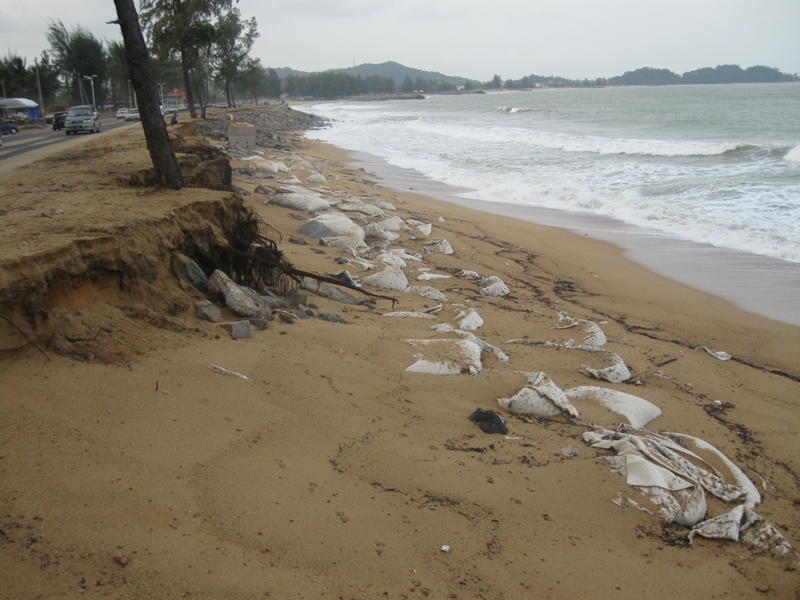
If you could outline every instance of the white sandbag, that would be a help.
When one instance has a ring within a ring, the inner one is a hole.
[[[622,359],[616,354],[610,351],[604,353],[610,361],[611,365],[607,367],[599,369],[595,369],[587,365],[582,364],[578,367],[578,371],[595,378],[613,383],[620,383],[628,380],[631,376],[629,369]]]
[[[723,463],[728,470],[730,475],[735,481],[738,487],[744,490],[745,494],[745,506],[751,507],[755,506],[761,502],[761,496],[757,488],[741,469],[723,453],[711,444],[701,439],[687,434],[673,433],[665,433],[664,435],[681,443],[682,446],[699,454],[707,452]]]
[[[454,326],[448,323],[440,323],[430,327],[431,330],[437,332],[442,333],[456,330]]]
[[[409,228],[402,219],[398,216],[390,216],[383,220],[378,223],[387,230],[392,231],[405,231],[409,229]],[[380,202],[376,205],[380,206]]]
[[[337,209],[344,211],[358,212],[371,217],[387,217],[386,213],[381,209],[376,206],[370,204],[364,203],[348,202],[350,203],[343,203],[338,205]]]
[[[384,270],[364,277],[361,280],[363,284],[369,285],[385,289],[403,291],[408,288],[408,281],[403,271],[391,266],[387,266]]]
[[[278,194],[270,200],[264,203],[273,204],[296,210],[311,211],[322,210],[330,208],[330,203],[324,198],[318,194],[306,190],[302,191],[298,190]]]
[[[475,375],[482,370],[481,357],[481,347],[467,340],[455,339],[434,339],[432,340],[405,340],[417,349],[419,353],[415,355],[416,361],[405,370],[410,372],[442,375],[467,373]]]
[[[416,226],[416,231],[422,235],[428,237],[432,232],[432,225],[430,224],[424,223]]]
[[[450,255],[454,253],[453,248],[447,240],[443,238],[438,238],[424,244],[420,250],[424,254],[442,253],[440,254]]]
[[[606,336],[602,329],[594,322],[584,319],[576,319],[564,312],[559,312],[559,320],[555,328],[558,329],[564,329],[578,326],[582,328],[587,335],[582,340],[583,344],[591,346],[601,346],[606,344],[607,340]]]
[[[417,254],[412,254],[408,253],[405,249],[399,248],[388,249],[387,252],[394,254],[404,260],[422,261],[421,255]]]
[[[314,184],[318,185],[327,183],[327,179],[325,177],[322,173],[317,172],[313,173],[306,178],[306,182],[310,184]]]
[[[440,274],[428,272],[424,272],[419,275],[415,278],[419,281],[433,280],[438,279],[451,278],[451,275],[445,274]]]
[[[430,314],[417,311],[392,311],[394,312],[385,313],[381,315],[385,317],[406,318],[435,319],[435,317]]]
[[[721,361],[728,361],[732,358],[730,354],[726,352],[722,351],[715,351],[711,349],[706,346],[700,346],[695,348],[695,350],[703,350],[713,357]]]
[[[593,386],[579,386],[565,390],[566,397],[575,402],[584,401],[598,403],[609,410],[625,417],[630,425],[636,428],[641,428],[662,414],[661,408],[642,398],[612,389]]]
[[[477,280],[481,278],[478,273],[474,271],[469,270],[465,270],[461,269],[456,275],[458,278],[470,280]]]
[[[317,215],[310,219],[300,228],[300,232],[311,237],[319,239],[324,238],[347,237],[363,243],[364,239],[364,230],[347,216],[340,213],[332,212]]]
[[[775,556],[782,557],[788,555],[792,550],[791,545],[775,526],[768,522],[751,509],[743,505],[739,505],[730,511],[704,521],[696,525],[688,535],[690,542],[697,536],[713,539],[724,539],[734,541],[741,541],[759,551],[766,551]]]
[[[209,279],[208,291],[222,296],[227,307],[239,316],[250,318],[263,316],[271,311],[269,305],[260,300],[259,294],[250,288],[238,284],[231,279],[222,270],[215,270]]]
[[[495,296],[504,296],[510,293],[510,290],[500,277],[493,275],[478,280],[478,284],[482,287],[478,290],[482,295]]]
[[[458,328],[467,331],[473,331],[478,329],[483,326],[484,322],[483,318],[474,309],[470,308],[459,312],[459,313],[455,318],[458,323]]]
[[[403,268],[407,267],[407,263],[398,255],[390,252],[382,252],[378,255],[377,259],[386,264],[399,268]]]
[[[399,238],[398,234],[388,230],[376,223],[370,223],[363,227],[366,239],[372,239],[383,240],[391,242]]]
[[[569,401],[564,393],[544,372],[535,372],[528,377],[528,383],[515,394],[508,398],[498,398],[497,401],[500,406],[510,412],[518,414],[526,414],[545,417],[566,414],[574,418],[579,418],[579,412]]]
[[[279,161],[271,161],[259,156],[252,156],[242,159],[249,163],[249,167],[251,171],[259,172],[265,174],[272,175],[276,175],[281,173],[285,173],[289,171],[285,164]]]
[[[470,332],[457,329],[454,332],[461,337],[474,343],[480,347],[483,352],[487,352],[494,356],[499,362],[505,363],[509,361],[508,355],[498,348],[492,345]]]
[[[393,204],[389,202],[385,201],[377,201],[379,202],[375,202],[375,205],[384,210],[390,210],[392,211],[396,210],[396,206]]]
[[[423,297],[442,302],[447,300],[446,295],[437,289],[430,286],[410,286],[404,291]]]

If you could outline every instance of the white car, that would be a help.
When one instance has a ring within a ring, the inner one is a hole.
[[[124,116],[124,121],[128,122],[131,121],[140,121],[140,115],[138,109],[128,109]]]
[[[125,107],[121,108],[119,108],[116,112],[115,117],[118,119],[124,119],[125,115],[125,114],[129,109]]]

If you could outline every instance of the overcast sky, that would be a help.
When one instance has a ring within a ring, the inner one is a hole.
[[[533,73],[561,75],[572,78],[611,76],[643,66],[667,68],[679,73],[701,67],[732,63],[744,67],[761,64],[800,74],[800,0],[239,0],[243,17],[256,16],[261,34],[253,52],[267,66],[286,66],[309,71],[391,60],[413,67],[488,81],[496,72],[504,78],[516,78]],[[61,19],[69,29],[79,24],[101,39],[121,39],[117,27],[104,24],[116,17],[112,0],[1,0],[0,5],[0,52],[18,54],[31,60],[47,47],[45,32],[50,19]]]

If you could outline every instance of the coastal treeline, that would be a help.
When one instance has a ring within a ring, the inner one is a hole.
[[[203,116],[209,103],[222,101],[233,107],[241,99],[257,102],[263,98],[279,97],[282,91],[280,79],[275,71],[262,65],[259,59],[249,55],[259,34],[256,18],[245,18],[237,8],[237,0],[141,0],[140,16],[153,60],[153,78],[165,103],[186,103],[194,116],[196,106]],[[0,60],[0,91],[3,97],[22,97],[40,100],[47,110],[55,110],[71,105],[96,103],[100,105],[133,106],[133,96],[123,42],[119,40],[102,41],[79,25],[69,29],[59,19],[53,19],[42,35],[47,46],[33,62],[11,52]],[[176,88],[181,94],[170,94]]]

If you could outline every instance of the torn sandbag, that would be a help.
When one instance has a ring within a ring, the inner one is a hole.
[[[761,496],[756,487],[743,471],[721,451],[711,444],[699,438],[686,434],[666,432],[663,435],[678,442],[680,446],[694,452],[702,457],[702,453],[709,453],[712,460],[716,459],[721,462],[728,471],[728,474],[745,493],[745,506],[752,507],[761,502]]]
[[[447,296],[442,292],[435,288],[430,286],[410,286],[404,291],[423,297],[442,302],[447,300]]]
[[[377,273],[366,276],[361,279],[362,283],[384,289],[403,291],[408,288],[408,281],[403,271],[395,267],[387,266],[385,269]]]
[[[378,207],[370,204],[358,202],[341,203],[337,207],[339,210],[351,212],[357,212],[372,217],[387,217],[386,213]]]
[[[441,274],[426,272],[424,272],[419,275],[415,278],[419,281],[433,280],[438,279],[451,278],[451,275],[445,274]]]
[[[476,330],[483,326],[484,322],[483,318],[472,308],[460,311],[456,316],[455,319],[458,323],[458,328],[462,330],[469,331]]]
[[[483,295],[494,296],[499,297],[509,295],[510,290],[503,280],[499,277],[495,275],[491,275],[477,280],[480,286],[479,293]]]
[[[433,315],[427,313],[416,311],[395,311],[393,312],[385,313],[380,316],[386,317],[407,318],[434,319]]]
[[[727,361],[731,360],[732,356],[728,353],[723,351],[715,351],[706,346],[700,346],[693,349],[698,350],[703,350],[713,357],[721,361]]]
[[[383,220],[378,223],[385,229],[391,231],[406,231],[410,229],[404,222],[401,217],[397,216],[390,216]],[[381,208],[385,208],[382,205]]]
[[[470,280],[477,280],[481,278],[478,273],[474,271],[468,270],[462,270],[455,274],[458,278]]]
[[[604,353],[609,359],[611,363],[607,368],[596,369],[584,364],[579,365],[578,371],[589,376],[612,383],[620,383],[627,380],[632,376],[623,359],[613,352],[608,351]]]
[[[584,319],[577,319],[572,317],[565,312],[559,312],[559,320],[555,328],[558,329],[563,329],[580,326],[587,335],[583,339],[583,344],[590,346],[602,346],[606,344],[607,340],[606,336],[602,329],[599,325],[591,321]]]
[[[598,403],[607,409],[625,417],[631,426],[638,428],[643,427],[662,414],[661,408],[642,398],[612,389],[593,386],[579,386],[565,390],[566,397],[575,402],[585,401]]]
[[[386,229],[379,224],[375,223],[371,223],[364,226],[365,239],[374,240],[382,240],[390,242],[399,238],[398,234],[392,231]]]
[[[697,536],[713,539],[723,539],[737,542],[741,541],[759,551],[766,551],[775,556],[782,557],[790,553],[793,548],[777,528],[745,505],[740,505],[728,512],[706,520],[696,525],[688,535],[690,543]]]
[[[493,410],[485,410],[477,407],[474,412],[469,415],[469,420],[476,424],[484,433],[493,434],[507,434],[508,430],[504,418]]]
[[[377,256],[377,260],[389,265],[399,268],[404,268],[408,265],[401,257],[396,254],[389,252],[382,252]]]
[[[498,398],[497,401],[500,406],[512,413],[532,415],[546,417],[566,414],[574,418],[579,418],[579,412],[569,401],[564,393],[544,372],[537,372],[528,375],[528,383],[512,396],[508,398]]]
[[[405,340],[421,352],[415,355],[416,362],[405,369],[410,372],[442,375],[466,373],[476,375],[482,370],[481,357],[481,347],[469,340],[452,339],[414,340]]]
[[[442,333],[445,332],[454,331],[456,328],[452,325],[448,323],[440,323],[429,327],[433,331]]]
[[[476,344],[481,348],[483,352],[487,352],[494,356],[499,361],[505,363],[509,361],[509,357],[503,351],[480,338],[470,332],[456,329],[454,332],[462,338],[470,341]]]
[[[425,243],[419,251],[423,254],[428,254],[439,253],[447,255],[453,254],[454,250],[448,241],[444,238],[438,238]]]

